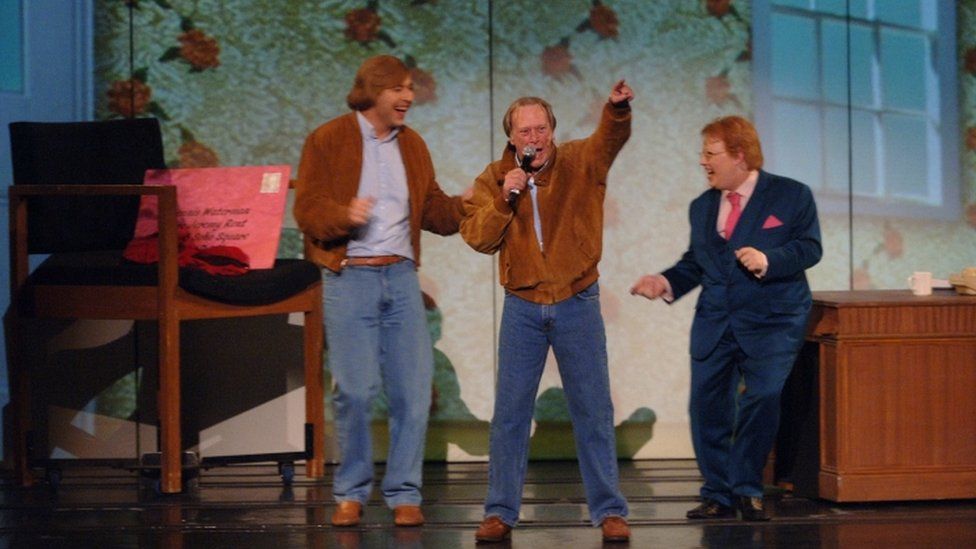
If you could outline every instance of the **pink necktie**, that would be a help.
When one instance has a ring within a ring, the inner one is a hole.
[[[724,229],[725,239],[730,240],[733,232],[741,213],[740,201],[741,195],[735,192],[729,192],[727,198],[731,204],[731,209],[725,223]]]

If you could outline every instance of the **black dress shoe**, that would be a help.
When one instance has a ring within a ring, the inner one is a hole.
[[[713,500],[705,498],[699,506],[686,512],[686,517],[690,519],[718,519],[735,517],[735,510],[731,507],[722,504]]]
[[[770,516],[766,514],[763,504],[763,499],[760,497],[751,497],[739,496],[737,502],[738,507],[744,521],[766,521],[770,520]]]

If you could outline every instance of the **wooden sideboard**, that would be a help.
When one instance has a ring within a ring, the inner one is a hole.
[[[818,352],[819,466],[817,477],[817,496],[838,502],[964,498],[976,498],[976,298],[939,290],[930,296],[918,297],[905,290],[815,292],[807,339]]]

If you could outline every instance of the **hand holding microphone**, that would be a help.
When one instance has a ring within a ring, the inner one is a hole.
[[[535,158],[536,152],[535,146],[527,145],[523,148],[519,164],[519,169],[526,174],[529,174],[533,171],[532,164]],[[524,181],[523,184],[516,188],[511,188],[508,195],[508,203],[513,205],[517,198],[520,194],[521,188],[524,187]],[[506,181],[509,179],[506,176]]]

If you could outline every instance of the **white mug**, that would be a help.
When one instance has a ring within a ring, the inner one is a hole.
[[[913,294],[917,296],[924,296],[932,294],[932,272],[914,272],[908,279],[909,286]]]

